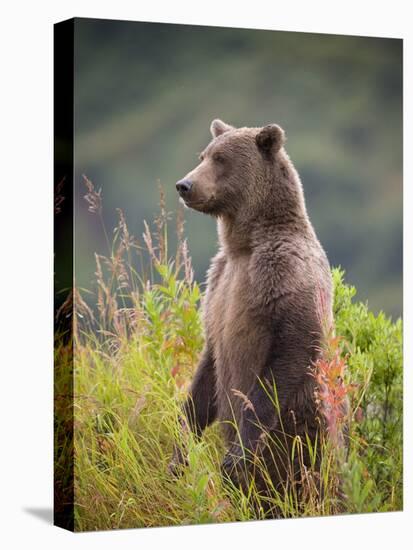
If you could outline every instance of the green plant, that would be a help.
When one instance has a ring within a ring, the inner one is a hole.
[[[203,296],[193,274],[180,215],[177,222],[178,246],[173,259],[168,252],[168,216],[161,198],[161,213],[152,232],[146,224],[142,243],[130,234],[121,210],[113,242],[108,244],[108,256],[96,256],[95,305],[88,305],[92,294],[76,287],[60,316],[74,303],[75,315],[70,342],[57,334],[56,356],[62,376],[56,378],[58,394],[71,398],[67,357],[73,345],[75,530],[88,530],[233,521],[265,518],[267,509],[276,506],[285,517],[311,516],[335,513],[396,510],[402,508],[402,322],[393,322],[382,313],[375,317],[365,305],[353,301],[355,289],[345,284],[343,270],[334,269],[336,336],[329,335],[325,357],[324,376],[332,364],[339,365],[350,403],[349,413],[348,454],[342,454],[328,438],[317,441],[322,457],[320,469],[302,469],[302,494],[298,495],[293,484],[263,500],[252,483],[244,492],[222,484],[220,466],[224,451],[218,424],[209,427],[201,441],[181,429],[178,416],[203,343],[202,328],[199,309]],[[184,439],[189,465],[178,479],[172,478],[168,471],[173,442]],[[62,458],[68,445],[64,435],[68,416],[56,414],[57,468],[69,467]],[[101,196],[88,181],[89,204],[97,204],[94,213],[99,215]],[[298,457],[304,448],[315,457],[316,451],[309,442],[295,441],[294,451]],[[332,375],[332,388],[337,377]]]

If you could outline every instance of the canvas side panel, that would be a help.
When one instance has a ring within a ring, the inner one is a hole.
[[[54,374],[54,525],[74,531],[74,477],[73,434],[73,245],[73,177],[74,145],[73,102],[74,94],[74,20],[69,20],[54,25],[54,319],[55,349]]]

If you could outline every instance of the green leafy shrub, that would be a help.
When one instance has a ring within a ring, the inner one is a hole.
[[[402,509],[402,459],[403,387],[402,322],[399,318],[395,323],[382,312],[376,316],[368,310],[367,304],[352,301],[356,293],[355,287],[344,284],[344,272],[336,268],[333,272],[335,288],[334,314],[337,334],[342,337],[344,351],[348,353],[348,379],[357,386],[352,398],[353,421],[351,427],[351,446],[348,469],[348,487],[352,487],[359,495],[362,504],[354,502],[348,511],[366,511],[396,509]],[[367,497],[370,493],[372,509],[368,508]],[[363,490],[358,491],[357,484],[363,484]],[[353,500],[357,497],[353,493]]]

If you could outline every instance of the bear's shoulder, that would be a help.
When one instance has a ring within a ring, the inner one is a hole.
[[[303,235],[287,235],[269,238],[255,248],[251,257],[249,268],[249,275],[252,282],[257,287],[257,298],[267,305],[275,304],[279,299],[294,295],[313,285],[317,277],[317,260],[318,248],[315,243],[308,239]]]

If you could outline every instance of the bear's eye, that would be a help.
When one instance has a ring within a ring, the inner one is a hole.
[[[222,154],[218,153],[215,153],[213,156],[213,160],[216,162],[221,163],[225,162],[225,158]]]

